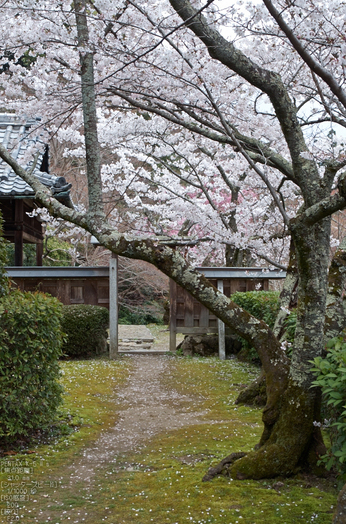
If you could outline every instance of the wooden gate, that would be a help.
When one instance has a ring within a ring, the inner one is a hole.
[[[172,280],[170,280],[170,351],[175,351],[176,347],[176,336],[178,332],[187,335],[198,335],[210,333],[219,333],[219,355],[221,359],[225,359],[225,344],[224,340],[225,328],[224,324],[204,306],[190,295],[188,292],[179,286]],[[286,277],[286,273],[281,270],[269,270],[265,268],[195,268],[199,271],[220,291],[229,297],[234,293],[238,291],[269,290],[269,280],[281,279]]]

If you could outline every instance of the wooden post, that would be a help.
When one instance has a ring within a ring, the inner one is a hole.
[[[220,320],[218,318],[218,336],[219,352],[219,356],[220,360],[225,360],[226,358],[225,343],[225,327],[224,323]],[[222,281],[221,279],[217,281],[217,289],[221,292],[223,293],[223,279]]]
[[[113,253],[110,260],[109,279],[109,296],[110,318],[110,338],[109,359],[116,359],[118,355],[118,256]]]
[[[176,318],[177,298],[177,294],[176,283],[170,278],[170,311],[169,324],[170,336],[169,349],[172,353],[176,351]]]
[[[23,207],[23,199],[15,199],[15,231],[14,235],[15,253],[15,266],[23,266],[23,246],[24,242],[23,235],[23,220],[24,216]]]
[[[41,241],[37,243],[36,244],[36,265],[38,266],[42,266],[43,250],[43,242]]]

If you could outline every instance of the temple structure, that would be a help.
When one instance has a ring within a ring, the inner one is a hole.
[[[34,196],[34,192],[28,184],[14,173],[12,169],[5,162],[0,161],[0,208],[4,221],[4,237],[15,245],[15,266],[23,266],[23,243],[31,243],[36,245],[36,266],[42,266],[43,231],[41,220],[33,213],[37,207]],[[26,169],[32,169],[34,173],[43,184],[51,189],[52,195],[60,201],[71,207],[70,191],[71,185],[67,183],[64,177],[58,177],[49,173],[49,162],[48,147],[43,140],[43,131],[39,130],[40,119],[20,118],[14,114],[0,113],[0,143],[7,148],[13,157]]]

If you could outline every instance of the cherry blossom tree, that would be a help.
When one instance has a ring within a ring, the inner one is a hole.
[[[226,470],[238,478],[260,478],[292,473],[300,466],[313,465],[323,445],[319,428],[312,423],[319,420],[319,393],[312,389],[311,360],[323,352],[332,215],[346,207],[346,176],[341,172],[346,162],[344,139],[346,96],[343,88],[345,72],[344,2],[334,0],[327,5],[317,0],[269,1],[243,6],[239,2],[225,8],[221,2],[180,0],[135,2],[131,0],[77,0],[71,3],[22,0],[8,0],[2,7],[1,38],[6,65],[1,80],[6,107],[21,114],[42,115],[42,126],[71,145],[67,154],[85,158],[89,205],[86,212],[64,208],[28,171],[18,164],[4,147],[0,147],[0,157],[34,188],[37,199],[53,216],[63,218],[93,234],[103,246],[122,256],[149,261],[197,298],[236,333],[250,342],[257,350],[266,375],[268,399],[263,414],[264,429],[258,448],[251,453],[228,456],[212,474]],[[281,264],[285,238],[291,238],[298,277],[298,315],[292,359],[288,359],[278,337],[265,325],[234,304],[191,267],[179,246],[190,251],[220,244]],[[336,281],[345,262],[340,250],[330,278]],[[111,151],[114,159],[103,163],[101,159],[103,150]],[[30,66],[20,63],[21,56],[30,57]],[[335,304],[342,298],[340,292],[334,294]]]

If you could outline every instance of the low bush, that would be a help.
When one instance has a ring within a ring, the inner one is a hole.
[[[159,324],[163,325],[163,315],[156,310],[159,308],[152,308],[152,311],[144,309],[145,304],[141,310],[131,310],[123,306],[119,306],[119,324],[126,325],[136,325]]]
[[[321,457],[322,462],[325,463],[327,470],[334,468],[337,472],[341,484],[346,483],[346,332],[343,336],[335,338],[328,342],[327,347],[327,353],[325,358],[317,357],[311,362],[314,364],[312,371],[317,379],[313,382],[313,386],[321,388],[324,405],[324,414],[326,418],[323,424],[329,431],[331,446],[327,454]],[[315,423],[321,425],[320,421]]]
[[[55,418],[58,407],[62,400],[62,389],[58,382],[60,374],[58,360],[61,353],[62,336],[60,328],[60,319],[62,306],[58,300],[40,293],[23,293],[19,291],[13,291],[0,299],[0,438],[4,439],[24,435],[28,435],[34,430],[47,428]]]
[[[95,356],[105,352],[107,348],[107,329],[109,325],[109,311],[104,307],[93,305],[78,304],[63,306],[63,313],[61,323],[62,330],[66,335],[62,348],[64,356],[76,358],[82,357],[83,358]]]
[[[267,323],[270,328],[273,328],[275,320],[280,308],[279,293],[272,291],[252,291],[248,292],[237,292],[231,295],[231,299],[238,305],[260,320],[262,320]],[[257,351],[245,340],[239,337],[242,343],[242,349],[238,355],[238,359],[245,361],[252,361],[258,363],[260,362],[258,356]]]
[[[275,320],[280,308],[279,297],[279,293],[274,291],[252,291],[248,292],[237,292],[232,295],[231,299],[238,305],[260,320],[263,320],[271,329],[274,326]]]

